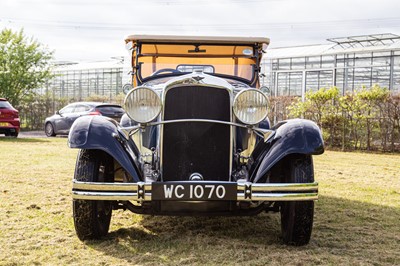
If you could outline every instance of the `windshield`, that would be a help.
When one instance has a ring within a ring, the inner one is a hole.
[[[137,57],[138,76],[141,81],[145,81],[152,78],[168,75],[177,75],[191,73],[195,70],[200,70],[206,73],[220,75],[224,75],[244,79],[250,82],[254,77],[254,67],[257,63],[256,53],[253,47],[246,45],[219,45],[165,44],[142,44]]]
[[[13,108],[9,102],[5,101],[0,101],[0,109],[13,109]]]

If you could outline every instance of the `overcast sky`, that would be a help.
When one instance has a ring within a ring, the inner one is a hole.
[[[124,36],[132,34],[215,35],[224,36],[254,36],[269,37],[271,41],[270,48],[277,47],[326,43],[327,38],[384,33],[392,33],[400,35],[400,0],[230,0],[144,0],[140,1],[108,0],[0,0],[0,28],[24,29],[26,36],[32,36],[55,52],[55,60],[84,61],[100,61],[127,54],[124,48]]]

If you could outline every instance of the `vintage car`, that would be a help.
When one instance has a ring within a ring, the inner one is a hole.
[[[271,127],[267,116],[268,98],[260,89],[259,75],[261,58],[269,42],[268,38],[160,36],[131,35],[124,40],[130,53],[132,82],[125,98],[125,112],[120,123],[102,116],[87,116],[77,119],[72,126],[68,140],[70,147],[79,149],[72,189],[74,222],[77,235],[81,240],[100,238],[108,233],[112,210],[126,209],[139,214],[162,215],[255,215],[265,211],[280,212],[283,243],[294,245],[303,245],[309,243],[313,222],[314,202],[318,197],[318,185],[314,180],[312,155],[323,154],[324,148],[320,130],[314,122],[301,119],[282,121]]]

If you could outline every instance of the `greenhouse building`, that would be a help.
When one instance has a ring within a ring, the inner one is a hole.
[[[123,71],[123,60],[116,58],[116,59],[107,61],[91,62],[78,63],[70,62],[57,62],[54,72],[55,76],[51,81],[47,83],[46,89],[52,91],[54,97],[81,100],[93,95],[102,95],[111,100],[118,94],[122,93]]]
[[[369,35],[328,39],[329,43],[321,45],[314,45],[269,49],[263,61],[263,67],[262,84],[268,88],[272,96],[303,96],[309,90],[316,90],[320,88],[335,86],[344,94],[348,91],[353,91],[364,87],[368,88],[376,84],[395,93],[400,93],[400,36],[392,34],[380,34],[378,35]]]

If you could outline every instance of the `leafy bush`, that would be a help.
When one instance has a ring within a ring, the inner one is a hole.
[[[400,150],[400,128],[399,124],[400,110],[400,96],[391,94],[387,89],[376,85],[371,88],[363,88],[359,90],[339,96],[339,91],[335,86],[328,89],[322,88],[316,92],[308,91],[305,96],[305,101],[298,99],[288,107],[289,113],[289,118],[301,117],[315,121],[320,126],[327,145],[333,147],[340,147],[344,150],[349,149],[377,150],[390,151]]]

